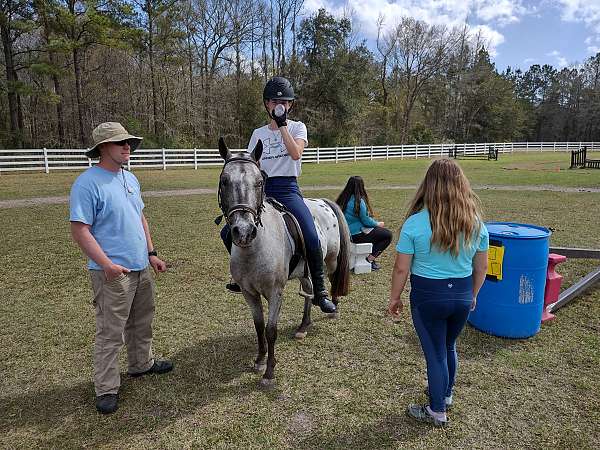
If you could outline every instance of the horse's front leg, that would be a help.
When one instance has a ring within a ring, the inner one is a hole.
[[[275,291],[268,300],[269,306],[269,316],[266,329],[266,334],[268,350],[267,363],[266,370],[261,381],[261,385],[264,387],[270,387],[274,385],[275,379],[274,381],[275,374],[274,372],[276,363],[275,352],[275,344],[277,337],[277,324],[282,302],[282,294],[281,290],[275,290]]]
[[[312,298],[313,294],[312,285],[311,281],[307,278],[300,278],[301,288],[300,295],[304,297],[305,301],[304,306],[302,322],[295,332],[295,339],[303,339],[306,337],[308,328],[311,324],[311,316]]]
[[[265,335],[265,328],[263,307],[260,294],[254,296],[243,290],[243,295],[251,310],[257,336],[258,348],[258,353],[254,365],[254,370],[261,373],[265,370],[266,364],[267,345]]]

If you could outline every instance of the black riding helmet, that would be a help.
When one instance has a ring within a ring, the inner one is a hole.
[[[294,101],[295,99],[294,91],[290,81],[283,77],[278,77],[278,76],[270,79],[266,84],[264,88],[263,95],[263,100],[265,101],[273,99],[274,100],[281,100]]]

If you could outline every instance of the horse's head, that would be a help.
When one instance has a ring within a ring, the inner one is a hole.
[[[264,207],[263,203],[265,194],[264,187],[265,181],[258,162],[262,153],[262,143],[260,139],[250,154],[243,152],[234,155],[230,152],[223,139],[219,138],[219,151],[221,156],[225,161],[220,177],[218,191],[219,205],[227,222],[231,228],[232,241],[236,246],[247,247],[257,235],[257,228],[261,223],[261,214]]]

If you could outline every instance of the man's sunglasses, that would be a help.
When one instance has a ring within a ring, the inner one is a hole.
[[[126,140],[116,141],[112,143],[116,145],[119,146],[125,146],[127,144],[131,145],[129,140],[125,139]]]

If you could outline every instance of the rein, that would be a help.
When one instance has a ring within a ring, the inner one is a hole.
[[[260,171],[260,165],[252,159],[241,157],[232,157],[226,161],[221,172],[219,180],[218,197],[218,204],[223,214],[215,219],[215,223],[219,224],[224,217],[228,225],[230,222],[230,218],[233,213],[241,211],[250,213],[253,217],[255,226],[262,226],[261,215],[264,209],[265,187],[265,173],[261,171],[263,178],[261,181],[260,190],[260,203],[255,209],[250,205],[241,203],[231,206],[226,210],[222,201],[223,177],[223,173],[227,165],[234,162],[243,163],[253,163]]]

